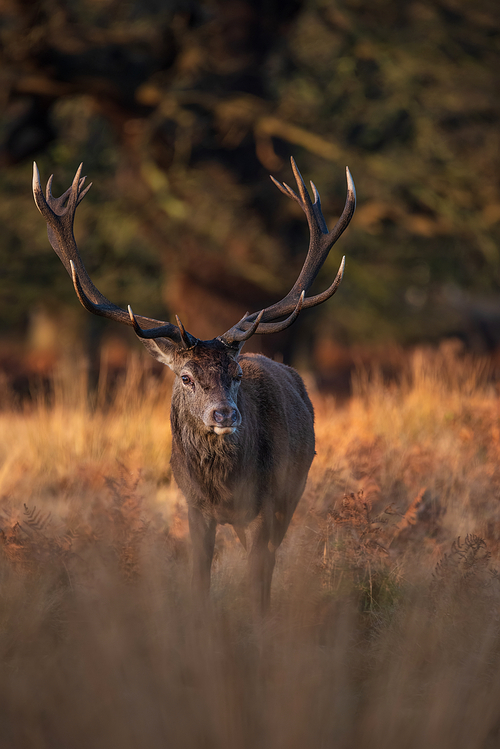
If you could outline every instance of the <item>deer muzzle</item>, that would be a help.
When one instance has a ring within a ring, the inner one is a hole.
[[[210,417],[210,425],[215,433],[219,435],[228,434],[232,434],[240,423],[241,419],[239,412],[236,408],[230,405],[220,405],[212,410]]]

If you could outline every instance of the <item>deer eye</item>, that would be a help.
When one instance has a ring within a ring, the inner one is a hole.
[[[184,374],[185,375],[181,375],[181,379],[184,385],[194,385],[193,381],[192,380],[189,376]]]

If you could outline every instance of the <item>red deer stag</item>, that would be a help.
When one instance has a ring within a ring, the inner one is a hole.
[[[347,168],[347,199],[342,215],[330,233],[321,210],[319,194],[312,182],[313,203],[293,159],[292,167],[298,188],[298,195],[288,185],[272,180],[280,190],[298,203],[306,215],[310,232],[309,250],[301,271],[291,291],[280,301],[258,312],[247,314],[227,332],[211,340],[199,340],[186,331],[177,316],[177,325],[136,315],[113,304],[94,286],[83,264],[73,234],[74,213],[91,186],[85,188],[80,166],[69,189],[57,199],[51,193],[52,175],[44,197],[36,164],[34,165],[33,190],[36,205],[47,223],[49,241],[70,275],[80,302],[90,312],[130,325],[153,357],[170,367],[176,375],[171,402],[172,450],[171,463],[174,476],[187,501],[190,533],[193,551],[193,583],[204,595],[208,594],[217,523],[231,524],[243,545],[248,550],[250,581],[255,605],[264,610],[268,607],[276,550],[282,541],[304,488],[315,451],[314,412],[303,382],[295,370],[261,355],[241,355],[242,346],[253,334],[268,334],[281,331],[293,323],[301,310],[323,303],[336,292],[342,278],[345,261],[344,257],[333,284],[323,293],[306,297],[331,248],[349,224],[355,209],[355,187]]]

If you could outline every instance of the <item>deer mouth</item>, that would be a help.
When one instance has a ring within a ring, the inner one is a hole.
[[[215,434],[220,435],[232,434],[236,431],[236,427],[234,426],[215,426],[214,425],[213,430]]]

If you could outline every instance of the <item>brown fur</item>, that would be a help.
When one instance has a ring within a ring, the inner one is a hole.
[[[193,574],[195,586],[207,593],[210,582],[210,572],[217,524],[230,523],[248,550],[251,586],[256,604],[265,609],[269,604],[271,580],[275,559],[275,551],[282,541],[303,490],[314,454],[314,411],[303,382],[295,370],[260,355],[240,355],[231,351],[217,340],[200,342],[189,352],[163,338],[145,342],[150,352],[173,369],[176,374],[171,406],[172,448],[171,464],[175,478],[188,503],[190,531],[193,544]],[[215,434],[203,420],[208,409],[236,405],[240,422],[232,434]],[[187,372],[193,379],[193,386],[184,384],[181,378]],[[234,379],[239,373],[243,375],[239,387]]]

